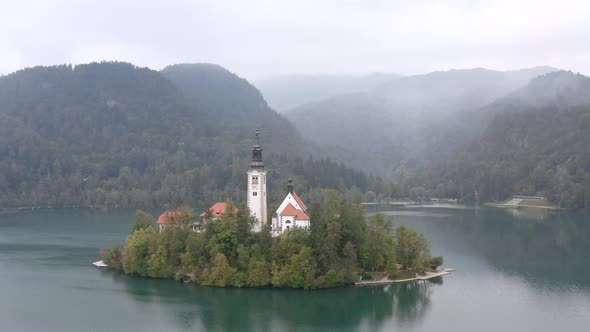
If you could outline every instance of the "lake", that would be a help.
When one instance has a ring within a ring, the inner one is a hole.
[[[0,325],[2,331],[263,331],[555,331],[563,330],[588,331],[590,324],[590,216],[570,213],[552,214],[484,208],[429,207],[401,208],[389,211],[381,206],[369,206],[370,213],[382,211],[397,225],[402,223],[422,231],[431,240],[433,254],[444,256],[445,266],[457,269],[453,274],[424,283],[310,291],[267,289],[222,289],[183,285],[177,282],[133,278],[92,267],[101,247],[124,242],[133,222],[134,211],[113,211],[65,210],[0,213]]]

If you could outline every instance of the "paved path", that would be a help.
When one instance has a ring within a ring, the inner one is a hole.
[[[360,281],[355,283],[355,286],[381,285],[397,283],[403,283],[417,281],[426,280],[446,275],[456,270],[449,268],[445,268],[441,270],[436,272],[426,272],[425,275],[419,275],[414,278],[393,280],[390,280],[386,278],[381,280],[376,280]]]

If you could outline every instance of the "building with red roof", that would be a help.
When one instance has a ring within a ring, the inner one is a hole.
[[[288,185],[288,192],[285,198],[278,208],[272,218],[272,236],[278,236],[284,232],[297,227],[308,228],[310,227],[310,219],[306,212],[308,207],[303,202],[299,196],[293,189],[292,180],[289,178]]]
[[[199,215],[200,222],[193,225],[193,230],[198,232],[203,230],[208,222],[220,219],[226,213],[228,205],[224,202],[217,202],[207,210],[203,212]],[[234,207],[234,214],[237,214],[239,210],[238,208]]]
[[[158,229],[160,232],[166,228],[166,226],[173,225],[181,225],[182,223],[181,216],[181,212],[179,211],[166,211],[160,215],[157,222],[158,226]]]

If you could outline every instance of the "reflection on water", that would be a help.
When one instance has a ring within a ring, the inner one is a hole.
[[[309,330],[354,330],[364,326],[372,330],[377,329],[387,321],[394,320],[401,326],[410,326],[423,319],[431,306],[431,296],[434,290],[442,284],[442,277],[432,282],[426,282],[398,285],[378,286],[312,291],[306,291],[283,289],[225,289],[184,285],[174,282],[134,278],[107,272],[111,274],[114,281],[123,284],[128,295],[148,310],[152,305],[166,303],[161,308],[170,319],[181,329],[203,328],[207,330],[250,330],[263,331],[284,330],[288,331]]]
[[[551,215],[551,211],[547,209],[525,208],[512,208],[504,210],[516,218],[521,219],[541,220],[545,219]]]
[[[369,213],[382,212],[396,223],[408,223],[426,234],[436,247],[442,243],[445,249],[460,251],[467,249],[482,256],[498,270],[521,275],[531,282],[539,282],[552,284],[573,283],[586,286],[590,285],[590,217],[582,214],[548,212],[547,210],[533,209],[512,209],[484,208],[459,210],[437,209],[403,209],[383,212],[382,207],[376,206]]]
[[[395,224],[408,224],[424,233],[432,241],[433,253],[444,255],[446,266],[457,268],[456,272],[443,278],[433,279],[428,283],[324,290],[311,292],[284,289],[221,289],[184,285],[178,282],[133,278],[97,269],[89,264],[97,259],[99,248],[124,242],[133,223],[133,211],[42,211],[0,215],[0,331],[208,331],[212,330],[299,331],[392,331],[555,331],[566,329],[585,331],[590,323],[590,221],[584,214],[552,213],[542,218],[518,215],[501,209],[428,207],[424,208],[401,208],[386,212]]]

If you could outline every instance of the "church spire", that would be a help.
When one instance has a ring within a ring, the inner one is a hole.
[[[252,148],[252,159],[250,163],[250,169],[264,169],[264,165],[262,157],[262,149],[260,143],[259,131],[257,129],[256,132],[256,143]]]

